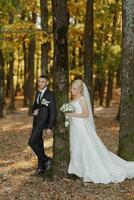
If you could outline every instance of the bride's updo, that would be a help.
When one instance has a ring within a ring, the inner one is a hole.
[[[83,81],[79,79],[75,80],[72,82],[72,85],[77,85],[80,90],[81,94],[83,94]]]

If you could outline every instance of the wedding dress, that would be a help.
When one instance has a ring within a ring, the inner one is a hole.
[[[95,128],[94,121],[92,114],[91,105],[89,94],[86,86],[83,82],[84,88],[84,96],[80,98],[84,98],[88,105],[89,113],[89,117],[87,118],[73,117],[72,118],[70,126],[70,161],[68,169],[68,173],[70,174],[74,174],[82,178],[84,182],[104,183],[105,184],[112,182],[116,183],[121,182],[126,178],[130,178],[134,177],[134,162],[128,162],[122,159],[118,156],[108,150],[97,135]],[[80,103],[80,99],[77,100],[72,102],[73,105],[76,113],[81,113],[82,109]]]

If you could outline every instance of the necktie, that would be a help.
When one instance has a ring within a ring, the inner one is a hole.
[[[38,102],[39,104],[41,100],[41,96],[42,92],[39,92],[38,97]]]

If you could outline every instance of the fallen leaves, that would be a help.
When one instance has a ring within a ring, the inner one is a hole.
[[[19,110],[18,113],[8,115],[5,119],[0,120],[0,161],[1,165],[0,180],[1,187],[0,188],[0,199],[3,200],[134,200],[134,179],[126,179],[123,183],[103,185],[103,184],[83,183],[81,179],[71,180],[73,179],[54,177],[52,181],[46,177],[37,177],[32,175],[36,166],[36,157],[28,146],[27,143],[31,129],[32,123],[32,118],[27,116],[27,110]],[[118,109],[116,104],[114,107],[106,108],[96,108],[95,113],[95,120],[97,128],[97,133],[109,150],[116,152],[118,145],[118,123],[114,120]],[[52,145],[53,141],[52,136],[46,135],[45,137],[47,152],[48,155],[52,156]]]

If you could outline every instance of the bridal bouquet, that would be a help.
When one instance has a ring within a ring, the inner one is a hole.
[[[75,112],[75,110],[72,104],[70,103],[65,103],[61,106],[60,111],[62,111],[64,113],[70,113]],[[68,127],[71,121],[71,118],[70,117],[65,115],[65,127]]]

